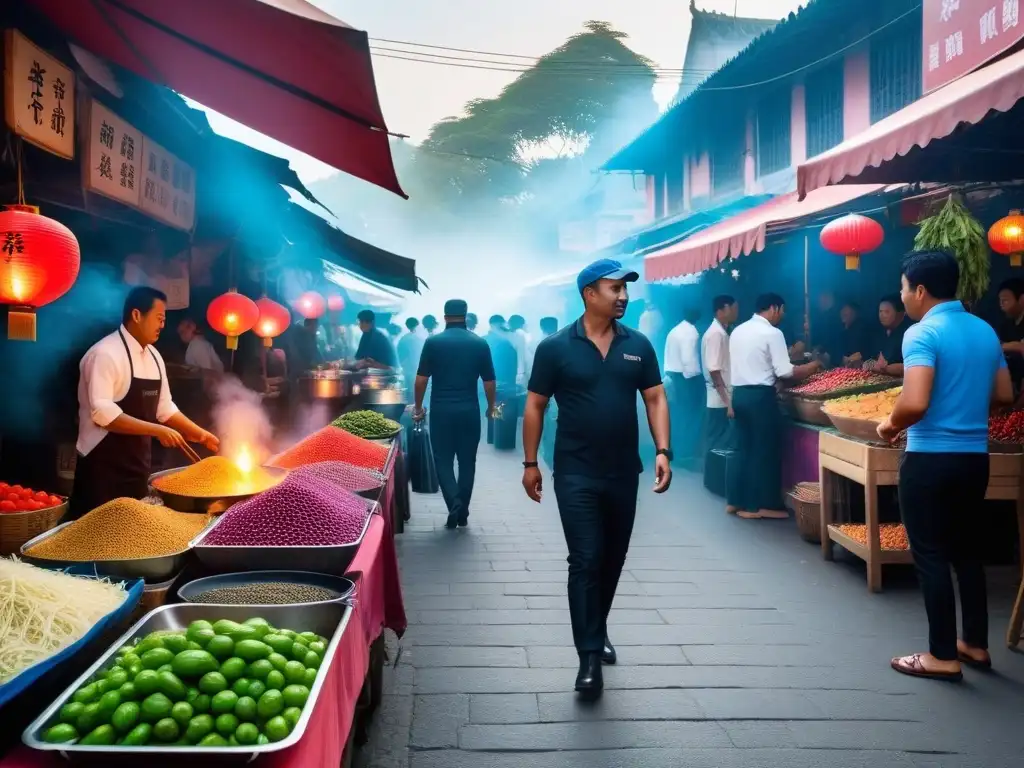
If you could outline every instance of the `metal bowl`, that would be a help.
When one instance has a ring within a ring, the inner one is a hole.
[[[279,484],[287,475],[289,470],[281,468],[265,466],[261,468],[269,474],[278,478],[278,483],[256,492],[238,495],[209,497],[201,496],[190,496],[164,491],[154,485],[154,480],[176,473],[188,467],[177,467],[152,474],[149,478],[150,493],[161,498],[166,506],[179,512],[194,513],[208,513],[218,514],[224,511],[239,501],[247,499]]]
[[[880,422],[871,420],[850,418],[827,414],[832,423],[838,431],[844,435],[866,442],[891,447],[883,442],[877,433],[877,428]]]
[[[131,768],[147,764],[154,758],[196,762],[201,765],[246,764],[261,754],[288,749],[301,740],[309,724],[326,680],[326,674],[318,674],[298,722],[286,738],[278,742],[256,746],[214,748],[155,744],[142,747],[108,746],[85,746],[78,744],[53,744],[43,741],[43,732],[56,721],[61,708],[70,701],[73,694],[101,671],[112,665],[113,657],[121,647],[154,631],[185,629],[193,620],[228,619],[240,622],[257,615],[252,606],[216,606],[188,603],[162,606],[147,614],[116,642],[45,710],[23,733],[23,742],[32,749],[59,753],[67,759],[91,763],[106,768],[113,766]],[[353,611],[342,602],[310,604],[260,607],[259,614],[277,627],[285,627],[299,631],[311,631],[330,639],[320,669],[327,671],[332,663]]]
[[[55,535],[74,521],[59,525],[27,542],[20,548],[21,557],[26,561],[50,569],[60,569],[90,565],[94,567],[97,575],[121,579],[141,578],[151,584],[170,580],[183,570],[187,562],[191,545],[180,551],[161,556],[135,559],[87,561],[76,561],[54,560],[33,556],[29,551],[35,546]],[[199,535],[201,536],[213,526],[209,526]]]
[[[823,401],[817,400],[810,400],[798,397],[793,397],[788,400],[796,419],[802,422],[826,427],[832,425],[829,416],[822,411]]]
[[[313,605],[346,601],[351,598],[356,588],[355,583],[345,577],[335,576],[305,571],[253,571],[240,573],[231,573],[201,578],[182,585],[178,590],[178,597],[183,601],[192,602],[191,597],[216,589],[241,586],[255,583],[284,582],[325,588],[337,593],[337,598],[309,603],[296,603],[287,605]],[[212,605],[198,601],[194,604]]]

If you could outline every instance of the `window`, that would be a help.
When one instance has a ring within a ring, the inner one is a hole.
[[[711,172],[711,195],[716,196],[744,189],[744,163],[746,152],[746,120],[741,116],[735,116],[730,120],[723,120],[720,129],[712,140],[710,152]]]
[[[844,64],[841,60],[813,73],[807,78],[805,86],[807,153],[809,158],[822,153],[841,143],[844,137]]]
[[[920,98],[922,87],[922,33],[919,19],[911,14],[908,21],[916,23],[898,23],[872,40],[870,55],[870,110],[872,124],[901,109]]]
[[[786,169],[791,165],[791,133],[792,103],[791,92],[788,88],[759,103],[757,111],[756,130],[756,144],[757,176],[760,177]]]

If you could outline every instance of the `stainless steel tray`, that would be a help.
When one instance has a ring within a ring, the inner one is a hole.
[[[211,497],[182,495],[164,491],[154,486],[154,480],[166,476],[174,474],[186,468],[184,466],[161,471],[153,474],[149,478],[150,493],[160,497],[166,506],[180,512],[192,513],[209,512],[217,515],[239,501],[247,499],[258,494],[254,493],[230,496],[219,496]],[[282,481],[289,471],[282,468],[265,466],[261,468],[272,476],[279,476]]]
[[[215,589],[240,586],[248,584],[271,582],[285,582],[326,588],[337,593],[338,597],[329,600],[306,603],[290,604],[294,606],[348,601],[355,591],[355,583],[348,578],[305,571],[290,571],[274,570],[224,574],[197,579],[181,586],[178,590],[178,595],[183,601],[191,602],[190,597]],[[195,603],[205,605],[212,603]]]
[[[94,566],[97,575],[123,579],[132,578],[142,578],[148,583],[164,582],[172,579],[183,570],[189,556],[190,546],[178,552],[156,557],[120,560],[80,561],[52,560],[31,555],[28,550],[53,536],[72,523],[68,521],[26,542],[20,549],[21,556],[25,561],[51,569],[88,565]],[[200,535],[209,530],[209,525]]]
[[[221,517],[191,542],[194,553],[205,566],[216,573],[228,573],[273,570],[300,570],[339,576],[344,576],[364,537],[370,521],[378,506],[374,501],[366,500],[370,512],[357,539],[349,544],[333,546],[280,546],[276,547],[256,546],[203,545],[204,538],[220,523]]]
[[[193,760],[205,756],[216,756],[218,765],[227,762],[245,763],[261,754],[287,749],[300,741],[308,725],[322,689],[326,674],[317,675],[299,721],[287,738],[278,742],[260,746],[209,748],[163,745],[139,747],[52,744],[42,741],[42,735],[48,725],[56,721],[59,711],[71,698],[75,691],[101,670],[106,668],[119,648],[133,640],[159,630],[184,629],[193,621],[200,619],[228,619],[241,622],[258,614],[277,627],[284,627],[300,631],[313,631],[330,639],[320,669],[327,670],[332,662],[351,615],[351,608],[340,602],[301,605],[260,607],[258,612],[251,606],[216,606],[197,604],[178,604],[159,607],[147,614],[116,642],[24,731],[23,742],[33,749],[59,752],[63,757],[76,761],[88,761],[105,766],[115,765],[138,766],[145,763],[146,757],[167,756]]]

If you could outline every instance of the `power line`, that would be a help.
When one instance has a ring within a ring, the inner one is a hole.
[[[679,79],[679,74],[670,75],[653,72],[631,71],[617,71],[595,64],[589,69],[580,68],[566,69],[548,68],[536,70],[536,74],[551,77],[577,77],[588,78],[601,77],[659,79]],[[429,64],[454,68],[515,73],[520,74],[534,71],[534,67],[506,66],[494,66],[465,62],[446,61],[372,51],[375,57],[423,64]]]

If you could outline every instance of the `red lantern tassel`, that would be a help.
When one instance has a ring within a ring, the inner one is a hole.
[[[11,306],[8,313],[8,340],[37,342],[37,327],[35,310],[31,307],[23,306]]]

